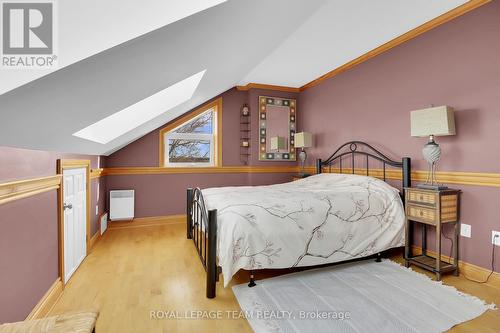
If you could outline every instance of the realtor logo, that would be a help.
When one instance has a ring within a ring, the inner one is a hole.
[[[54,8],[55,4],[51,1],[30,2],[4,1],[2,4],[2,68],[47,68],[54,67],[57,58],[54,53],[55,31],[55,24]]]

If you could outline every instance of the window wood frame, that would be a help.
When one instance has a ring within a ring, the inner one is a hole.
[[[222,166],[222,98],[218,98],[205,104],[173,121],[159,131],[159,168],[214,168]],[[213,165],[208,165],[204,163],[196,164],[192,165],[184,164],[177,166],[171,166],[173,165],[166,166],[165,145],[166,144],[165,135],[169,132],[197,117],[210,109],[214,109],[214,113],[216,129],[213,134],[214,161]]]

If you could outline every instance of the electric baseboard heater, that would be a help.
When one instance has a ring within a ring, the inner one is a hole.
[[[100,218],[100,230],[102,236],[107,229],[108,221],[108,213],[104,213]]]
[[[110,221],[125,221],[130,220],[131,222],[134,218],[135,190],[114,190],[110,192]]]

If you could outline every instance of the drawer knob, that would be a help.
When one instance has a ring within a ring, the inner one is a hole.
[[[423,216],[423,211],[421,211],[419,212],[420,216]]]
[[[423,195],[420,195],[420,200],[423,200],[424,199]]]

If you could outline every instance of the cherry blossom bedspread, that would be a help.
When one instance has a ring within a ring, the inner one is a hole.
[[[395,247],[404,245],[404,208],[398,190],[381,180],[364,176],[340,174],[321,174],[288,183],[266,186],[255,186],[210,188],[202,191],[208,209],[217,209],[218,227],[218,263],[222,268],[225,287],[239,269],[284,268],[325,264],[368,256]]]

